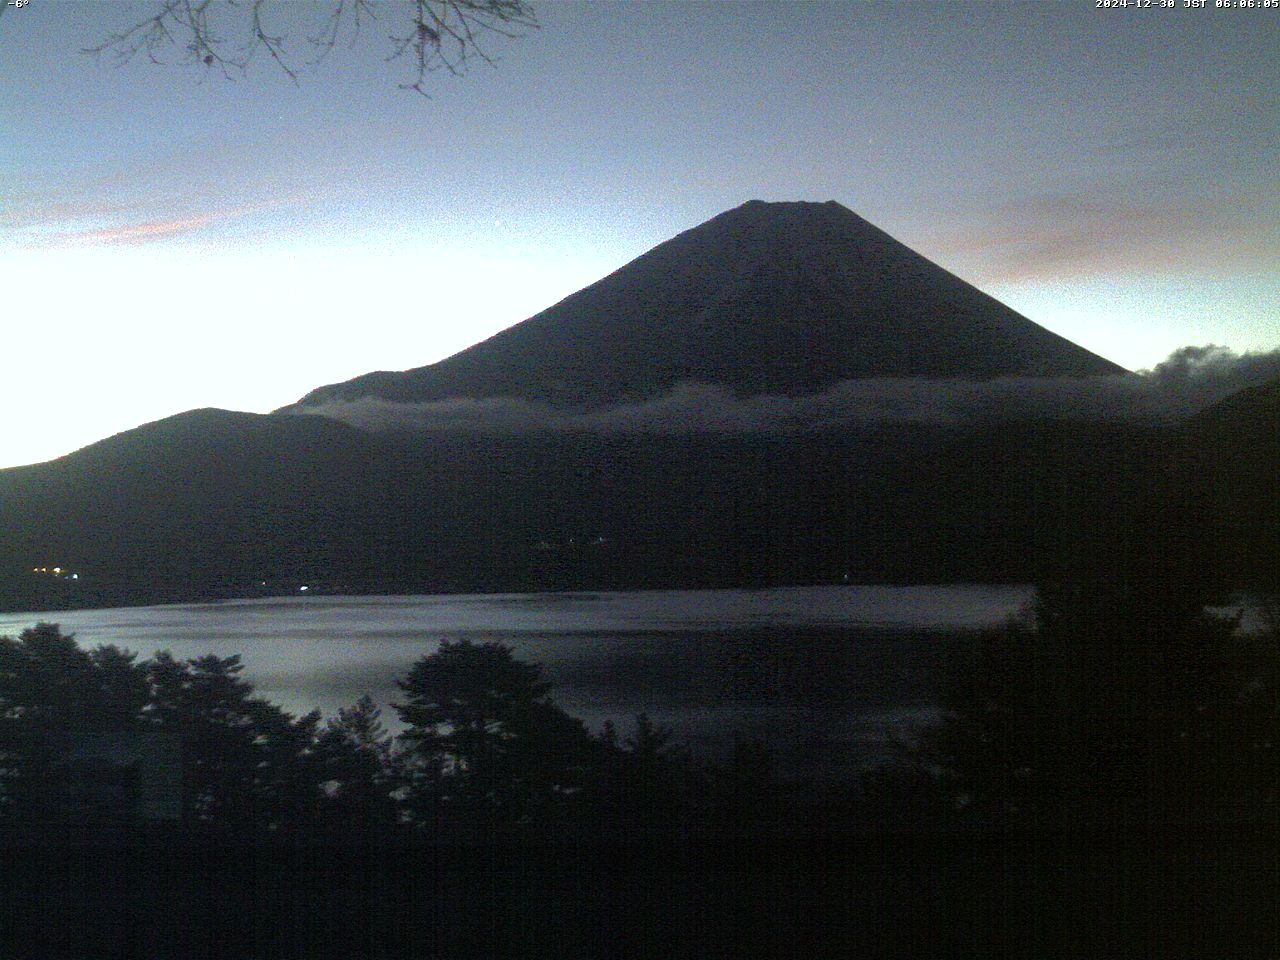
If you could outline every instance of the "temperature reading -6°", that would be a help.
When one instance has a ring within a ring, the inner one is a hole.
[[[20,9],[28,4],[31,0],[8,0],[6,6],[13,6]]]

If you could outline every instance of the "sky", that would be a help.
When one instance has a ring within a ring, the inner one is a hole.
[[[1092,0],[736,4],[534,2],[539,28],[518,39],[488,38],[494,65],[428,76],[425,97],[400,87],[414,76],[405,60],[388,60],[395,4],[314,66],[305,44],[333,3],[269,3],[267,31],[284,37],[296,83],[263,55],[231,78],[183,59],[181,46],[124,64],[82,53],[155,10],[156,1],[33,0],[0,13],[0,226],[7,402],[0,402],[0,467],[50,459],[122,430],[199,406],[269,412],[319,386],[378,369],[406,369],[437,361],[547,307],[672,236],[746,200],[835,200],[1049,329],[1131,369],[1154,367],[1179,347],[1214,343],[1242,353],[1280,348],[1280,9],[1097,8]]]

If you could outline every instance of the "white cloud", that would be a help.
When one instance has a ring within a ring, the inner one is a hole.
[[[562,432],[686,434],[700,432],[785,433],[869,423],[953,424],[1039,418],[1101,420],[1115,422],[1163,423],[1179,420],[1239,390],[1280,375],[1280,351],[1238,355],[1222,347],[1185,347],[1151,370],[1132,374],[1078,378],[1007,377],[990,380],[872,378],[843,381],[818,394],[796,398],[776,396],[739,397],[722,387],[686,382],[649,401],[605,406],[587,411],[569,411],[517,398],[454,399],[422,404],[396,403],[373,398],[333,402],[306,409],[367,429],[389,432],[507,434]]]

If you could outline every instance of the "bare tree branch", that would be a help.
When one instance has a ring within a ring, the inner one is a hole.
[[[426,96],[427,75],[441,69],[453,75],[463,75],[475,59],[492,66],[495,61],[482,47],[478,38],[487,32],[505,38],[518,38],[538,27],[532,6],[521,0],[327,0],[325,17],[317,29],[298,43],[310,50],[301,62],[310,67],[325,59],[344,36],[354,45],[366,21],[384,21],[389,24],[390,62],[405,60],[409,66],[409,78],[399,86]],[[150,15],[83,51],[96,56],[108,55],[119,66],[144,55],[152,63],[162,64],[167,53],[176,48],[183,51],[177,61],[217,71],[229,79],[235,70],[243,73],[256,54],[263,50],[282,72],[297,82],[299,63],[287,47],[288,37],[271,23],[270,11],[287,6],[279,0],[156,0]]]
[[[377,21],[372,0],[335,0],[331,11],[320,31],[308,39],[315,54],[309,65],[315,65],[325,58],[335,47],[345,24],[350,20],[351,45],[354,46],[359,37],[364,17]]]
[[[284,59],[283,38],[279,36],[272,36],[267,33],[263,26],[261,18],[261,11],[266,0],[254,0],[252,7],[252,23],[253,33],[252,42],[265,48],[280,68],[296,83],[297,79],[296,73]],[[246,56],[246,60],[251,56],[255,47],[251,46]]]

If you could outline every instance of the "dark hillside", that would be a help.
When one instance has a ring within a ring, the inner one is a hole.
[[[1280,379],[1239,392],[1191,418],[1182,429],[1188,484],[1205,515],[1214,554],[1231,582],[1273,589],[1280,588]]]
[[[378,533],[367,504],[375,499],[381,442],[348,426],[319,417],[304,417],[291,424],[274,417],[199,409],[122,433],[52,462],[0,471],[0,551],[6,570],[4,589],[13,599],[33,594],[26,603],[96,602],[128,598],[155,600],[222,596],[242,592],[251,580],[293,579],[306,574],[317,553],[366,541],[373,552]],[[80,574],[76,582],[31,574],[31,567],[56,565]],[[369,559],[345,553],[346,564],[358,567]]]
[[[197,599],[297,591],[420,592],[608,587],[741,586],[800,583],[1027,580],[1061,563],[1142,501],[1152,466],[1169,446],[1163,433],[1075,424],[1012,424],[967,428],[876,428],[787,436],[610,437],[585,434],[494,438],[441,437],[394,444],[319,418],[272,418],[197,412],[139,429],[49,464],[0,472],[0,560],[9,572],[7,609]],[[82,574],[75,583],[30,571],[54,563]]]

